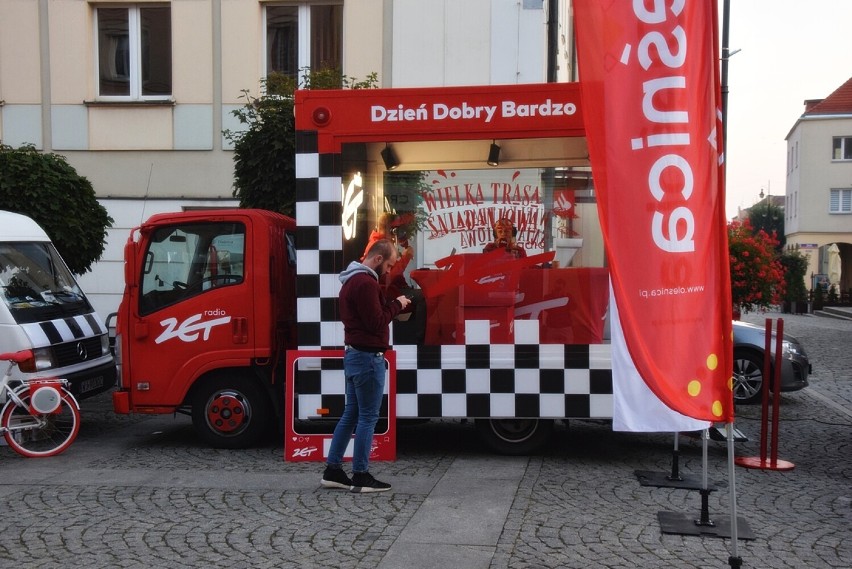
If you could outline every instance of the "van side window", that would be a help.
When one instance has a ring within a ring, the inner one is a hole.
[[[144,315],[195,296],[242,283],[244,279],[245,227],[242,223],[197,223],[176,225],[158,228],[154,233],[144,257],[140,296],[140,313]]]

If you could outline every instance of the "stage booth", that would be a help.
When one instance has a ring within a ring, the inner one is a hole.
[[[392,323],[392,341],[396,359],[396,417],[530,418],[612,417],[612,385],[607,323],[608,277],[576,82],[556,84],[297,92],[295,102],[297,137],[297,273],[299,344],[301,350],[340,350],[344,343],[337,307],[338,275],[352,260],[358,260],[382,213],[395,213],[393,233],[401,248],[410,246],[414,254],[402,273],[386,284],[390,295],[408,292],[414,296],[413,310]],[[511,222],[512,246],[485,251],[496,238],[496,223]],[[309,386],[301,387],[297,368],[295,394],[316,395]]]

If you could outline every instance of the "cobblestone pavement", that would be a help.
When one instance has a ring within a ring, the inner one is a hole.
[[[639,485],[634,470],[671,471],[672,435],[614,433],[606,422],[574,421],[557,429],[547,453],[529,457],[499,457],[482,450],[472,424],[447,421],[399,427],[398,461],[373,463],[373,473],[395,485],[391,492],[364,496],[319,488],[320,467],[317,463],[285,463],[280,443],[235,452],[202,447],[185,417],[125,417],[112,414],[108,395],[83,402],[83,425],[77,442],[60,457],[23,460],[6,447],[0,450],[0,567],[168,567],[305,568],[318,567],[631,568],[636,567],[727,568],[732,545],[728,538],[662,534],[656,515],[662,511],[700,517],[699,492]],[[789,472],[735,468],[738,512],[756,538],[738,542],[744,568],[852,568],[852,322],[806,316],[746,315],[744,319],[762,324],[764,317],[784,317],[786,331],[802,339],[815,366],[809,389],[782,395],[778,457],[796,464]],[[709,480],[718,487],[708,499],[710,518],[723,521],[728,515],[726,445],[711,441],[708,446]],[[751,440],[737,444],[737,456],[759,455],[760,407],[739,407],[737,425]],[[701,439],[680,436],[681,472],[697,477],[701,469]]]

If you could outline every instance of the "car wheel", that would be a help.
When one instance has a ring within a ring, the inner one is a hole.
[[[735,350],[734,354],[733,375],[733,388],[734,402],[740,404],[753,404],[761,400],[764,380],[763,375],[763,356],[754,352],[743,350]]]
[[[553,429],[553,421],[541,419],[478,419],[475,424],[482,439],[490,449],[500,454],[517,456],[530,454],[541,448],[546,442]]]

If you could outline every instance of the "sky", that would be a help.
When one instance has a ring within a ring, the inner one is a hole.
[[[747,208],[758,202],[761,189],[774,195],[784,195],[786,180],[786,137],[803,112],[805,99],[824,99],[852,76],[852,0],[730,0],[729,48],[733,54],[729,60],[728,78],[727,185],[726,213],[729,220],[737,214],[738,207]],[[723,1],[719,0],[720,31],[723,17]]]

